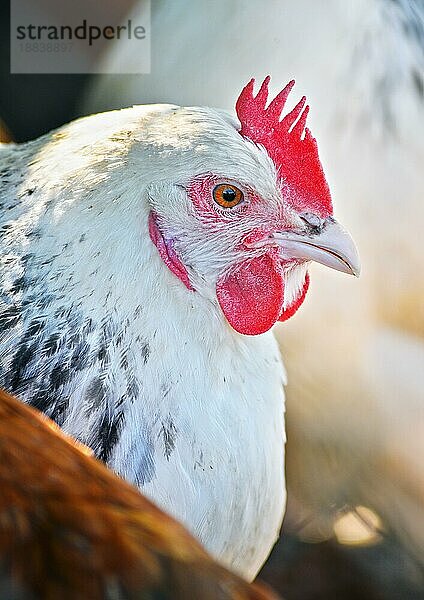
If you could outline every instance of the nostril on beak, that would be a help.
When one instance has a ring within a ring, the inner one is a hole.
[[[307,212],[299,215],[300,217],[314,232],[319,233],[322,228],[324,220],[314,213]]]

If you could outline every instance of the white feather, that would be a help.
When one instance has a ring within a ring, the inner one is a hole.
[[[60,422],[66,431],[100,452],[102,419],[107,423],[121,409],[126,421],[107,463],[124,477],[137,484],[158,504],[184,523],[217,559],[252,580],[278,537],[285,504],[284,465],[284,371],[272,333],[254,337],[238,335],[227,323],[217,303],[214,289],[218,277],[237,257],[236,240],[243,227],[236,220],[229,231],[210,233],[192,211],[183,185],[195,174],[208,170],[252,187],[272,205],[279,193],[274,167],[264,151],[240,137],[232,121],[217,110],[155,106],[129,109],[82,119],[30,144],[3,150],[1,165],[5,173],[8,167],[12,178],[1,189],[1,199],[8,207],[2,214],[2,225],[10,226],[0,243],[3,265],[0,271],[3,311],[16,306],[21,318],[0,337],[0,374],[4,385],[9,372],[19,372],[23,383],[17,389],[24,400],[32,401],[55,381],[48,415],[60,409],[60,403],[69,400]],[[188,291],[163,263],[148,234],[148,215],[151,209],[157,210],[165,233],[172,234],[197,292]],[[69,346],[83,344],[85,363],[76,369]],[[33,354],[18,366],[15,349]],[[13,290],[23,273],[27,279],[23,291]],[[42,320],[42,329],[30,335],[27,331]]]

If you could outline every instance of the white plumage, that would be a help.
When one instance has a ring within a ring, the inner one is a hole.
[[[308,218],[294,209],[278,179],[276,168],[265,149],[239,134],[237,122],[225,113],[213,109],[154,105],[92,116],[75,122],[26,145],[1,148],[1,279],[0,384],[54,418],[67,432],[94,449],[96,455],[185,524],[220,561],[252,580],[278,536],[285,505],[284,466],[284,372],[274,337],[269,331],[256,336],[237,333],[226,320],[215,292],[232,267],[247,258],[247,264],[281,247],[281,275],[285,290],[282,311],[296,301],[305,283],[308,249],[302,259],[288,258],[284,243],[268,234],[253,247],[242,246],[246,235],[262,226],[296,237],[291,246],[302,245],[298,238],[309,240],[305,248],[319,245],[321,232],[336,234],[334,252],[350,249],[337,268],[355,271],[357,258],[348,236],[336,227],[333,217],[315,219],[312,235]],[[244,204],[238,212],[218,207],[209,191],[194,197],[189,187],[200,179],[207,188],[212,177],[235,184],[244,190]],[[176,254],[188,274],[191,289],[165,265]],[[156,234],[167,242],[167,258],[149,230],[153,214],[157,220]],[[199,198],[207,208],[196,206]]]
[[[320,145],[339,210],[356,235],[364,266],[363,275],[356,286],[326,270],[316,275],[305,308],[278,333],[288,373],[288,487],[300,521],[315,519],[315,529],[331,536],[335,514],[346,506],[365,505],[375,510],[415,556],[422,562],[424,543],[422,519],[424,472],[421,456],[424,425],[423,395],[424,327],[421,224],[424,220],[423,135],[424,9],[421,0],[297,1],[270,0],[266,3],[214,2],[213,11],[208,3],[200,0],[193,5],[156,3],[152,13],[153,27],[152,48],[155,59],[151,75],[119,79],[109,76],[94,81],[87,103],[89,110],[170,95],[180,103],[189,98],[229,108],[233,99],[233,83],[243,81],[253,71],[259,75],[270,72],[274,78],[295,76],[317,109],[310,115],[314,128],[320,135]],[[104,58],[112,64],[124,55],[127,49],[120,43]],[[134,54],[124,59],[136,61]],[[178,25],[178,35],[171,34]]]

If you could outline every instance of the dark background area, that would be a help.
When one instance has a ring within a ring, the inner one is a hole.
[[[15,141],[20,142],[32,139],[70,120],[77,115],[76,111],[77,101],[89,76],[85,75],[30,75],[10,74],[10,2],[2,0],[0,4],[0,116],[11,132]]]

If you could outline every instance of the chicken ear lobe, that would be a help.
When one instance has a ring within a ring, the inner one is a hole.
[[[218,301],[226,318],[233,329],[242,334],[249,335],[256,335],[268,331],[278,319],[281,314],[284,296],[284,283],[282,270],[278,262],[270,254],[266,254],[240,263],[218,280],[216,288]]]

